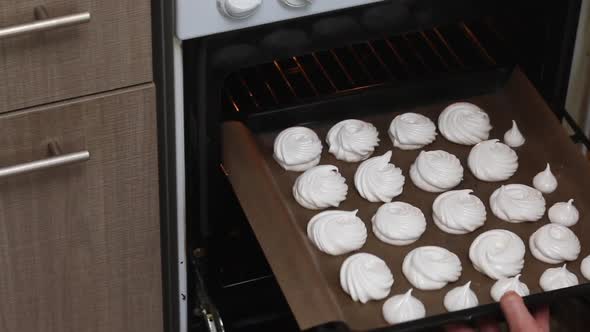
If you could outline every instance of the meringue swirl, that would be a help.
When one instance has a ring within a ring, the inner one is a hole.
[[[534,257],[543,262],[551,264],[557,264],[566,261],[571,261],[576,260],[581,250],[580,241],[573,231],[566,227],[558,224],[546,224],[533,233],[529,239],[529,247]]]
[[[498,303],[503,295],[509,291],[513,291],[522,297],[529,295],[530,291],[527,285],[520,281],[520,273],[514,277],[510,278],[503,278],[498,280],[492,287],[490,293],[491,297]]]
[[[489,133],[492,128],[489,117],[484,111],[477,106],[473,104],[465,102],[459,102],[450,105],[443,110],[438,119],[438,126],[441,133],[446,139],[457,144],[468,145],[473,145],[488,139]]]
[[[340,203],[346,199],[348,187],[345,182],[345,178],[341,176],[336,166],[328,165],[320,165],[307,170],[297,178],[293,187],[293,195],[296,201],[302,206],[309,209],[316,210],[331,207],[338,207]]]
[[[540,277],[539,284],[544,291],[550,291],[563,288],[571,287],[579,284],[579,281],[576,275],[568,270],[567,269],[565,263],[562,267],[550,268],[546,269]]]
[[[409,289],[406,293],[395,295],[388,299],[384,304],[382,308],[382,313],[385,320],[391,325],[418,319],[425,317],[426,310],[422,302],[413,296],[412,295],[412,289]]]
[[[381,300],[388,296],[394,281],[393,275],[384,261],[378,257],[374,255],[366,253],[359,253],[349,256],[343,263],[340,269],[340,281],[342,289],[356,302],[366,303],[371,300]]]
[[[463,168],[458,158],[452,154],[441,150],[433,151],[421,151],[417,158],[410,168],[410,176],[414,184],[419,188],[425,191],[432,192],[442,192],[451,189],[459,184],[463,178]]]
[[[401,194],[403,190],[403,186],[405,182],[405,178],[402,174],[402,170],[389,162],[393,152],[389,151],[384,154],[385,155],[373,157],[361,163],[357,169],[354,178],[354,182],[357,190],[361,196],[371,202],[390,202],[395,197]]]
[[[514,174],[518,168],[518,157],[515,151],[505,144],[496,139],[492,139],[478,143],[471,150],[468,157],[468,165],[474,176],[480,180],[489,182],[502,181],[506,180]]]
[[[409,150],[418,149],[432,143],[436,137],[436,128],[434,123],[428,118],[420,114],[409,112],[396,116],[391,123],[388,132],[394,146],[404,150]]]
[[[330,129],[327,135],[326,140],[329,146],[329,152],[333,154],[337,159],[349,162],[356,162],[367,159],[373,152],[379,141],[377,129],[370,123],[354,119],[350,119],[339,122]]]
[[[584,258],[581,263],[580,268],[582,274],[586,279],[590,280],[590,255]]]
[[[444,248],[435,246],[422,246],[414,249],[408,253],[404,259],[402,266],[403,273],[408,280],[414,287],[424,290],[434,290],[443,288],[447,283],[455,281],[460,277],[462,269],[461,262],[457,255]]]
[[[495,216],[505,221],[513,223],[519,223],[529,221],[537,221],[542,218],[545,212],[545,200],[541,192],[534,188],[520,184],[504,185],[494,191],[490,198],[490,206],[492,211]]]
[[[443,300],[443,305],[449,312],[461,310],[474,307],[478,305],[479,303],[477,296],[474,291],[470,289],[471,281],[468,281],[465,285],[456,287],[451,290],[447,292]]]
[[[322,150],[322,144],[316,133],[311,129],[304,127],[290,127],[280,132],[274,142],[274,152],[273,157],[282,168],[289,171],[304,171],[319,164]]]
[[[386,243],[400,246],[409,244],[417,241],[424,232],[426,228],[426,222],[425,217],[420,209],[407,203],[398,201],[384,204],[378,209],[372,220],[372,228],[375,235],[378,239]]]
[[[472,262],[475,269],[493,279],[498,279],[510,277],[516,275],[521,272],[524,265],[525,245],[519,236],[507,230],[495,229],[480,234],[472,243],[469,250],[469,257]]]
[[[433,204],[433,219],[436,225],[443,231],[450,234],[465,234],[471,232],[480,227],[486,222],[486,210],[484,204],[477,196],[471,195],[474,190],[466,189],[463,190],[455,190],[446,192],[439,195],[435,200]]]
[[[562,225],[568,227],[575,225],[579,219],[579,212],[577,208],[573,204],[574,199],[571,199],[567,202],[557,202],[549,209],[548,213],[548,217],[550,222]]]
[[[367,237],[367,230],[363,221],[357,215],[358,210],[350,211],[344,211],[332,210],[318,213],[308,222],[307,229],[307,235],[311,242],[322,252],[335,256],[351,252],[359,249],[365,244]]]

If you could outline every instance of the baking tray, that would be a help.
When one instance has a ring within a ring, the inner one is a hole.
[[[451,143],[439,134],[435,142],[424,150],[445,150],[457,156],[465,169],[464,179],[456,189],[471,189],[485,203],[488,217],[484,226],[469,234],[451,235],[443,232],[432,222],[432,203],[438,194],[425,192],[414,186],[408,174],[410,166],[421,150],[405,151],[394,148],[387,133],[390,122],[397,114],[411,111],[425,115],[435,122],[442,109],[455,100],[447,100],[416,107],[402,108],[391,107],[394,111],[372,113],[372,109],[365,109],[356,118],[370,122],[378,128],[381,143],[372,156],[380,155],[389,150],[393,151],[392,162],[403,170],[406,180],[403,193],[394,199],[411,203],[422,210],[427,220],[427,230],[418,241],[408,246],[392,246],[379,241],[371,231],[370,219],[382,203],[369,203],[359,196],[354,186],[353,177],[359,163],[348,163],[336,160],[324,147],[320,164],[335,164],[347,181],[349,187],[347,199],[337,209],[346,210],[359,210],[358,215],[365,223],[369,232],[367,242],[360,251],[374,254],[384,259],[392,271],[395,279],[390,295],[404,293],[411,286],[402,273],[401,267],[404,256],[414,248],[426,245],[437,245],[449,249],[461,258],[463,269],[460,279],[440,290],[430,291],[414,290],[413,294],[425,304],[428,318],[398,325],[402,328],[423,327],[452,321],[473,319],[485,314],[497,313],[498,307],[490,297],[489,291],[495,281],[476,271],[468,258],[468,247],[478,235],[490,229],[507,229],[519,235],[527,246],[527,251],[521,280],[529,286],[532,294],[543,293],[538,284],[539,277],[546,268],[558,266],[543,263],[534,258],[528,249],[528,236],[548,222],[546,215],[539,222],[515,224],[505,222],[495,217],[489,207],[489,197],[501,184],[518,183],[531,185],[534,175],[545,168],[546,162],[550,163],[559,185],[555,192],[545,196],[548,209],[553,203],[573,198],[581,216],[579,222],[572,229],[580,238],[582,250],[578,260],[568,263],[568,268],[577,275],[582,284],[587,280],[580,274],[580,262],[590,251],[590,224],[587,216],[590,211],[590,188],[589,165],[543,100],[520,70],[515,69],[502,87],[493,92],[462,99],[480,106],[489,114],[493,127],[489,138],[502,138],[505,131],[511,127],[511,121],[515,120],[528,141],[516,150],[519,157],[519,169],[509,181],[488,183],[476,180],[467,167],[467,157],[471,147]],[[388,326],[382,317],[381,308],[384,300],[363,304],[354,302],[342,291],[339,281],[339,267],[349,255],[331,256],[318,251],[306,237],[306,226],[310,218],[319,212],[306,209],[298,205],[292,196],[292,185],[301,173],[284,171],[273,159],[273,141],[279,131],[253,132],[241,122],[225,122],[223,126],[223,166],[251,225],[299,325],[303,329],[332,321],[344,321],[352,330],[367,330]],[[480,302],[479,307],[448,314],[443,306],[443,298],[447,291],[470,280]],[[589,292],[589,284],[527,297],[527,303],[545,303],[560,297]],[[307,123],[323,140],[330,127],[341,119]]]

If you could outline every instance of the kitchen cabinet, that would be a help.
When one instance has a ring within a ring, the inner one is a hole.
[[[162,332],[162,291],[161,280],[155,97],[154,85],[149,83],[138,86],[6,114],[0,117],[0,168],[21,165],[55,156],[67,156],[71,153],[88,151],[89,159],[27,173],[11,175],[0,170],[0,331],[13,332],[78,332],[82,331],[111,332]]]
[[[0,4],[0,113],[130,86],[152,81],[151,33],[150,0],[2,0]],[[51,18],[59,19],[71,14],[86,14],[90,16],[89,20],[65,27],[54,29],[24,33],[17,36],[2,36],[7,28]]]

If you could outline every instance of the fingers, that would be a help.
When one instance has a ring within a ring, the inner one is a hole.
[[[475,332],[475,329],[463,324],[449,324],[444,328],[446,332]]]
[[[550,330],[550,314],[549,307],[545,307],[538,309],[533,315],[537,323],[537,325],[540,329],[540,331],[547,332],[551,331]]]
[[[500,301],[500,305],[505,316],[511,332],[538,331],[539,328],[535,320],[528,310],[520,296],[514,292],[510,291],[502,296]]]

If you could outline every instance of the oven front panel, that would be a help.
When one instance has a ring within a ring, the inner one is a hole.
[[[382,0],[304,0],[300,1],[286,0],[261,0],[259,5],[250,16],[242,18],[233,18],[223,14],[220,3],[226,2],[241,5],[241,3],[254,3],[258,1],[252,0],[176,0],[176,34],[182,40],[194,38],[271,23],[295,18],[367,4],[384,1]],[[299,2],[308,4],[300,7],[288,6],[286,2]]]

